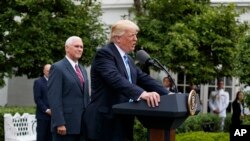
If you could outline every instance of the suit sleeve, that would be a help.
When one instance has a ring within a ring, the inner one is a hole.
[[[165,89],[161,83],[154,79],[149,75],[143,72],[137,67],[136,66],[137,74],[137,84],[141,87],[145,89],[146,91],[151,92],[156,92],[160,94],[161,95],[167,95],[169,92]]]
[[[119,91],[119,94],[122,94],[127,97],[136,100],[138,99],[140,95],[140,94],[145,90],[140,87],[134,84],[132,84],[119,72],[118,68],[120,64],[116,64],[116,62],[115,58],[112,54],[107,51],[103,50],[99,50],[96,55],[95,60],[95,70],[100,74],[102,78],[108,86],[112,87],[114,90]]]
[[[42,87],[42,82],[38,80],[35,80],[33,87],[34,99],[35,102],[37,107],[40,111],[46,112],[46,111],[48,108],[44,102],[43,101],[42,96],[43,98]]]
[[[52,122],[52,126],[55,127],[62,125],[65,125],[65,120],[63,115],[62,98],[62,90],[63,84],[62,86],[63,80],[62,71],[57,68],[57,66],[53,65],[52,66],[50,70],[50,73],[48,83],[48,97],[49,103],[51,110],[52,114],[51,117]]]

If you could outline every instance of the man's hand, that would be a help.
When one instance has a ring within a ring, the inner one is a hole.
[[[218,108],[213,111],[215,114],[219,114],[220,112]]]
[[[59,126],[57,128],[57,133],[61,135],[66,135],[66,127],[63,125]]]
[[[148,106],[151,107],[155,107],[159,105],[158,103],[160,102],[160,95],[158,93],[154,92],[148,92],[144,91],[140,96],[139,98],[147,101]]]
[[[51,109],[47,109],[46,112],[47,114],[51,116]]]

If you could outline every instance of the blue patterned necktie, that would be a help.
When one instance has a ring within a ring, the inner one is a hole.
[[[126,54],[122,57],[124,58],[125,66],[128,76],[129,82],[132,83],[131,74],[129,65],[129,61],[127,55]]]

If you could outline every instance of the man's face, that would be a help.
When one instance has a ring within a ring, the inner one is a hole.
[[[164,86],[166,87],[170,87],[171,83],[169,79],[164,79]]]
[[[128,29],[130,30],[126,30],[125,34],[121,35],[123,36],[117,37],[118,38],[118,42],[119,42],[118,46],[121,48],[127,53],[134,51],[137,41],[137,31],[134,29]]]
[[[65,49],[66,47],[66,52],[67,56],[73,60],[74,61],[76,61],[81,58],[83,51],[83,44],[81,40],[75,39],[77,40],[74,40],[72,44],[66,46]]]
[[[51,65],[47,64],[49,65],[45,65],[43,72],[46,77],[48,78],[50,69],[51,67]]]
[[[217,85],[218,85],[218,89],[223,89],[224,87],[224,82],[223,81],[219,81]]]

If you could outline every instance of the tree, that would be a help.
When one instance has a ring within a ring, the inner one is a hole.
[[[249,33],[247,35],[240,39],[240,42],[238,46],[238,52],[239,52],[238,56],[234,59],[239,61],[236,66],[235,69],[238,70],[238,74],[236,75],[240,78],[240,82],[246,84],[250,85],[250,64],[249,66],[250,58],[250,37]],[[250,97],[249,95],[249,99],[250,101]]]
[[[105,39],[103,25],[100,21],[99,17],[101,13],[100,3],[91,1],[82,2],[80,5],[76,5],[70,0],[1,0],[0,3],[0,64],[0,86],[4,86],[4,77],[20,76],[25,75],[29,78],[37,77],[41,72],[43,65],[47,63],[53,63],[64,57],[65,52],[64,49],[64,45],[65,41],[69,36],[76,35],[82,38],[84,43],[84,56],[79,62],[89,66],[97,47],[97,46],[102,45]]]
[[[141,4],[140,14],[135,13],[138,24],[140,28],[139,37],[139,44],[138,42],[139,49],[144,49],[148,52],[155,58],[159,60],[173,72],[186,74],[192,83],[200,84],[201,83],[205,84],[218,77],[227,76],[236,76],[238,70],[235,69],[237,65],[238,60],[234,59],[239,55],[238,49],[239,39],[245,36],[248,27],[245,23],[241,23],[235,19],[242,13],[238,12],[233,4],[227,5],[222,5],[214,7],[210,6],[210,2],[207,0],[156,0],[158,1],[150,0],[144,0]]]

